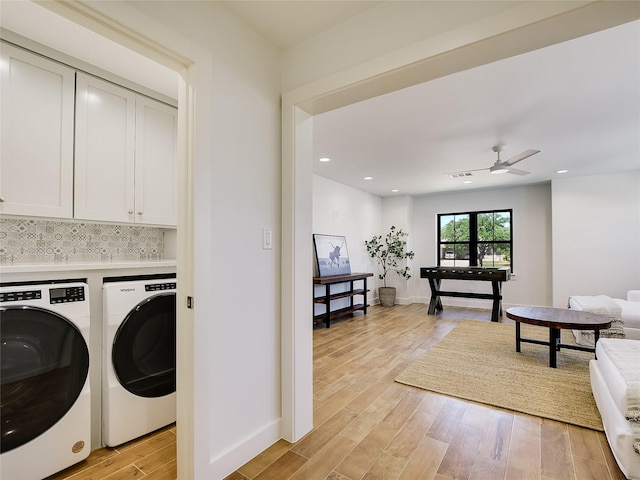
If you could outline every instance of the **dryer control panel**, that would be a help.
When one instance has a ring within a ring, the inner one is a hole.
[[[5,302],[23,301],[32,300],[37,300],[42,298],[42,294],[41,290],[31,290],[27,291],[2,292],[0,292],[0,303]]]
[[[50,303],[53,304],[59,303],[78,302],[85,300],[85,291],[84,287],[80,286],[75,286],[73,287],[51,288],[49,291]]]
[[[145,285],[145,291],[149,292],[150,291],[174,290],[176,289],[176,282],[167,282],[165,283],[149,284]]]

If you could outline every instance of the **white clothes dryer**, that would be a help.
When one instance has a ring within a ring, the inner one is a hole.
[[[0,284],[0,394],[1,398],[0,417],[1,430],[0,445],[0,477],[4,480],[39,480],[85,459],[90,454],[91,438],[91,405],[89,375],[89,347],[90,315],[88,287],[84,278],[64,281],[7,283]]]
[[[104,277],[103,290],[103,327],[102,426],[103,443],[109,446],[116,446],[151,432],[176,421],[176,283],[175,274],[169,275],[152,275],[132,277]]]

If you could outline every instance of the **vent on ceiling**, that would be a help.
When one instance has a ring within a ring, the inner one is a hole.
[[[470,177],[473,175],[472,172],[457,172],[453,173],[450,173],[447,175],[451,177],[449,178],[457,178],[466,177]]]

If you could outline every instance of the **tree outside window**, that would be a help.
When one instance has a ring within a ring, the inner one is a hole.
[[[438,266],[453,266],[506,267],[510,267],[513,272],[512,251],[512,210],[491,211],[438,214]]]

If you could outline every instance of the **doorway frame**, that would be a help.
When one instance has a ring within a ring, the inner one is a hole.
[[[41,6],[118,44],[144,56],[175,71],[178,79],[178,89],[177,182],[178,186],[177,239],[177,276],[182,278],[177,287],[177,330],[176,334],[177,350],[177,422],[185,427],[177,429],[177,460],[178,478],[195,478],[195,449],[194,434],[196,427],[194,415],[194,359],[193,355],[194,335],[194,312],[183,299],[193,296],[194,286],[194,201],[193,197],[195,156],[195,135],[196,123],[195,94],[198,84],[211,84],[206,72],[211,71],[209,58],[200,48],[193,44],[188,45],[189,56],[184,55],[137,32],[86,4],[78,1],[35,1]]]

